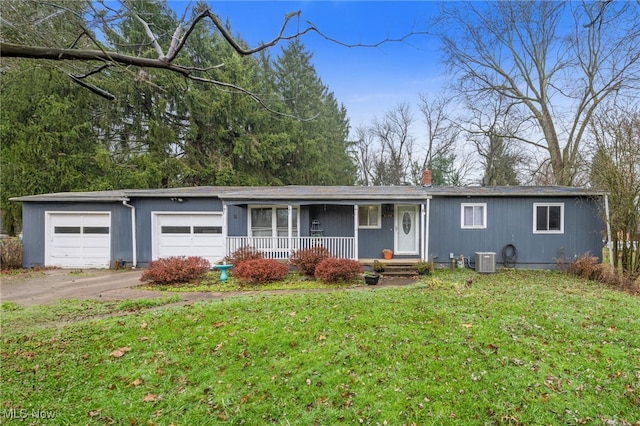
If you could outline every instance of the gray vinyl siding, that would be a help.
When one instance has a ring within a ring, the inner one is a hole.
[[[570,259],[589,252],[596,257],[601,258],[604,223],[599,215],[599,202],[589,198],[539,197],[504,197],[494,198],[472,197],[434,197],[431,203],[429,231],[429,257],[434,258],[436,263],[448,264],[450,253],[456,256],[464,255],[474,261],[476,252],[495,252],[498,268],[503,263],[502,249],[510,243],[517,249],[517,268],[547,268],[556,266],[556,260],[562,257]],[[533,232],[533,203],[564,203],[564,232],[560,234],[538,234]],[[487,229],[461,229],[461,203],[487,203]]]
[[[248,210],[246,206],[234,205],[227,205],[227,236],[247,236],[248,218]]]
[[[111,212],[110,237],[110,263],[117,259],[121,259],[130,262],[132,258],[131,241],[130,209],[120,203],[101,203],[93,202],[89,203],[49,202],[23,202],[23,266],[27,268],[45,265],[45,245],[46,241],[45,218],[46,212]]]
[[[393,205],[382,204],[381,227],[377,229],[360,228],[358,231],[359,242],[358,240],[358,257],[365,259],[382,259],[382,250],[386,248],[394,249],[394,228]]]
[[[309,217],[304,226],[306,234],[304,235],[309,235],[311,225],[313,220],[318,220],[323,231],[323,235],[329,237],[354,237],[354,210],[353,206],[335,205],[312,205],[309,210]]]

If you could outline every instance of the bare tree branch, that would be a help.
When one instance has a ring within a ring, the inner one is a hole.
[[[112,102],[117,100],[116,96],[108,92],[93,85],[82,80],[82,78],[73,75],[68,73],[67,75],[76,83],[85,88],[89,90],[93,93],[106,99]]]
[[[147,22],[140,18],[139,14],[132,12],[135,18],[140,22],[144,29],[147,36],[150,40],[158,56],[158,59],[161,61],[167,62],[167,59],[161,47],[158,42],[156,37],[151,30]]]
[[[404,41],[414,35],[423,33],[411,32],[398,39],[386,39],[373,44],[348,44],[337,40],[319,31],[317,27],[309,22],[307,27],[287,36],[286,31],[291,21],[300,18],[301,11],[293,12],[286,15],[278,33],[271,41],[262,43],[252,48],[245,48],[236,40],[217,15],[207,8],[199,12],[185,29],[181,21],[174,31],[170,44],[165,54],[163,49],[148,23],[132,10],[133,15],[141,24],[158,58],[151,58],[121,53],[105,48],[93,38],[87,30],[82,27],[82,33],[70,48],[48,47],[10,43],[4,41],[0,42],[0,56],[8,58],[21,58],[37,60],[66,61],[102,61],[106,65],[96,69],[101,71],[111,66],[120,65],[154,69],[162,69],[179,74],[190,80],[214,85],[240,93],[248,96],[269,112],[289,117],[293,116],[274,110],[257,94],[237,85],[207,77],[206,72],[221,66],[206,68],[200,68],[185,66],[175,62],[195,28],[204,20],[209,19],[228,44],[240,55],[247,56],[263,51],[283,41],[292,40],[313,31],[327,40],[345,47],[376,47],[385,43]],[[75,48],[81,35],[87,35],[98,49]],[[100,90],[84,81],[83,86],[104,97]],[[96,72],[92,72],[84,76],[69,76],[76,82],[80,84],[79,80]],[[71,13],[79,17],[76,13],[62,6],[50,5]],[[303,119],[302,121],[314,120],[315,116]]]

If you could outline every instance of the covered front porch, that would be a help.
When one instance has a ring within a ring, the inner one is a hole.
[[[288,260],[294,252],[317,247],[325,247],[333,257],[356,260],[383,259],[383,250],[391,250],[396,261],[402,259],[408,261],[426,260],[428,251],[427,242],[428,204],[390,203],[378,204],[366,202],[347,205],[341,204],[291,204],[281,205],[252,204],[228,206],[224,214],[230,218],[229,232],[224,237],[226,254],[231,255],[238,250],[247,247],[251,247],[262,253],[265,258],[280,260]]]
[[[230,254],[244,247],[252,247],[262,253],[265,258],[281,260],[288,260],[293,251],[301,250],[316,247],[325,247],[333,257],[352,259],[357,260],[356,237],[301,237],[297,236],[275,237],[237,236],[236,237],[226,237],[226,252]]]

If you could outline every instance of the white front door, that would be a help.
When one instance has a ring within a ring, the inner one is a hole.
[[[419,233],[418,210],[418,206],[412,205],[397,205],[395,213],[395,253],[399,255],[412,255],[419,254]]]

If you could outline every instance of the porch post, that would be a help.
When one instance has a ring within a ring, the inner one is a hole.
[[[353,258],[354,260],[358,260],[358,239],[359,241],[358,234],[358,205],[354,203],[354,239],[353,250],[354,248]]]
[[[292,205],[290,204],[289,203],[287,207],[288,211],[288,248],[287,259],[291,258],[290,257],[293,244],[292,243],[293,239],[292,234]]]
[[[428,197],[426,201],[426,205],[425,226],[425,230],[424,234],[425,238],[425,255],[426,259],[423,259],[427,261],[428,261],[429,245],[429,233],[430,211],[430,199],[432,198]]]
[[[421,260],[426,261],[428,256],[426,252],[426,246],[427,248],[426,240],[427,236],[426,227],[426,217],[425,204],[420,204],[420,222],[422,231],[421,236],[421,241],[420,254]]]

